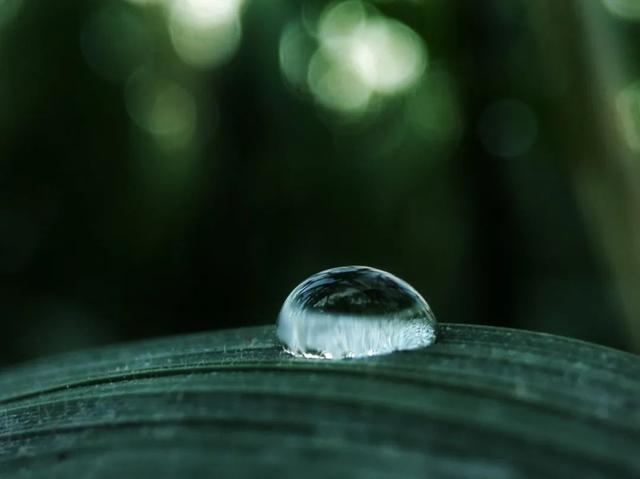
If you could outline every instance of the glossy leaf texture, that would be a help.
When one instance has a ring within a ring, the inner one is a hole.
[[[161,339],[92,350],[41,360],[9,369],[0,374],[0,478],[231,477],[332,477],[381,478],[402,477],[459,478],[592,477],[636,477],[640,476],[640,359],[633,355],[576,340],[538,333],[477,326],[441,324],[438,342],[428,348],[363,359],[335,361],[295,359],[283,351],[272,327],[257,327]]]

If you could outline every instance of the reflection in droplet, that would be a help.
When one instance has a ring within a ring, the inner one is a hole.
[[[515,157],[526,153],[535,143],[537,136],[537,123],[535,115],[529,107],[520,100],[512,99],[504,99],[491,104],[483,113],[478,124],[478,133],[485,148],[490,154],[502,157]]]
[[[295,288],[285,301],[279,315],[277,333],[289,352],[298,356],[331,359],[366,357],[419,348],[431,345],[436,340],[436,320],[429,307],[420,294],[407,283],[384,271],[364,266],[349,266],[330,269],[313,275]]]
[[[185,63],[195,67],[206,68],[218,65],[228,60],[235,52],[239,46],[242,34],[240,15],[244,0],[184,0],[174,2],[170,5],[169,16],[169,27],[172,41],[175,51]]]

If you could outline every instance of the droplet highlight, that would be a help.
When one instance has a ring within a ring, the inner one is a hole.
[[[427,303],[419,293],[406,282],[389,273],[374,268],[362,266],[348,266],[330,269],[313,275],[297,286],[286,299],[278,317],[277,334],[288,352],[299,357],[330,359],[357,358],[387,354],[395,351],[410,350],[425,347],[435,343],[437,331],[437,322]]]

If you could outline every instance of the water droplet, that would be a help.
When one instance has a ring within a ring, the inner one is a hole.
[[[379,355],[401,350],[409,350],[428,346],[436,341],[436,320],[427,303],[418,292],[407,283],[387,272],[365,266],[348,266],[330,269],[313,275],[296,287],[286,299],[278,317],[277,335],[290,353],[297,356],[331,359],[354,358]]]

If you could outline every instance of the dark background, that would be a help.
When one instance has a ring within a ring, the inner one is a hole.
[[[423,294],[441,321],[507,326],[567,335],[634,351],[640,350],[640,163],[639,8],[624,0],[382,1],[372,3],[269,0],[144,0],[80,1],[0,0],[0,365],[55,352],[132,339],[273,322],[288,291],[310,274],[336,265],[363,264],[385,269],[410,282]]]

